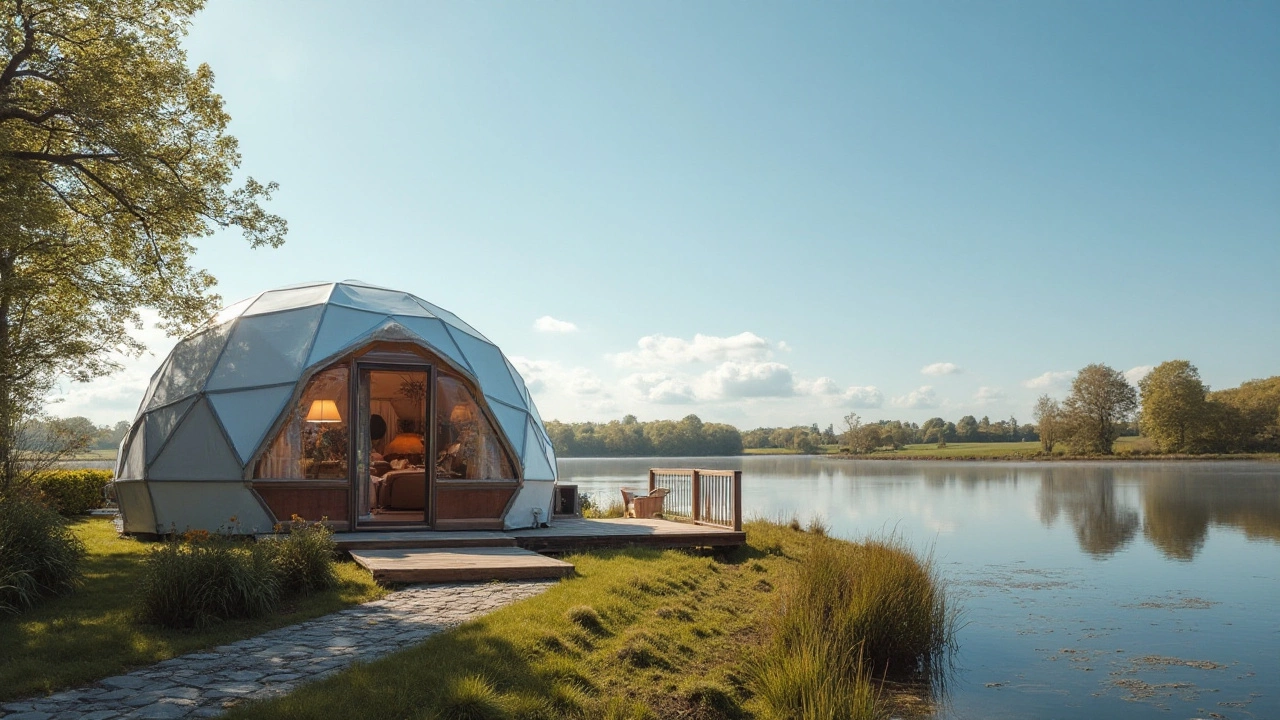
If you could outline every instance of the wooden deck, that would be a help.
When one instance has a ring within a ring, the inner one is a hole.
[[[572,574],[574,569],[572,564],[516,547],[439,548],[352,550],[351,555],[356,562],[371,571],[375,580],[382,582],[456,582],[526,579],[560,578]]]
[[[503,531],[452,531],[412,530],[344,532],[335,534],[334,538],[339,548],[346,551],[378,549],[489,547],[516,547],[543,552],[557,553],[583,549],[632,545],[669,548],[680,547],[736,547],[745,543],[745,533],[723,528],[657,519],[606,519],[556,518],[549,528],[526,529]]]

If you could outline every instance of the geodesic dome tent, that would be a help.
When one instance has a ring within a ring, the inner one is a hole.
[[[148,534],[194,529],[266,532],[296,514],[308,520],[327,519],[335,529],[400,526],[446,529],[528,527],[549,520],[557,467],[552,446],[522,377],[494,344],[452,313],[407,293],[351,281],[302,285],[267,291],[226,308],[179,342],[153,376],[128,435],[121,444],[115,486],[126,532]]]

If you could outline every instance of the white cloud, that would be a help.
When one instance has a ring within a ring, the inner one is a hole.
[[[797,380],[794,385],[795,394],[837,399],[840,403],[856,408],[879,408],[883,402],[883,394],[874,386],[853,386],[843,389],[832,379],[824,376],[811,381]]]
[[[666,367],[700,362],[707,363],[720,363],[731,360],[742,361],[761,361],[769,358],[771,346],[768,340],[750,332],[744,332],[734,336],[720,337],[696,334],[692,341],[666,336],[660,334],[643,337],[637,342],[638,350],[619,353],[611,356],[614,363],[621,367],[638,368]]]
[[[692,386],[686,381],[661,373],[638,373],[627,377],[623,382],[634,390],[642,400],[659,404],[688,404],[694,402],[695,396]]]
[[[883,403],[883,393],[874,386],[851,386],[842,393],[843,398],[850,407],[857,408],[879,408]]]
[[[717,399],[757,398],[762,397],[787,397],[795,394],[792,372],[786,365],[775,362],[745,362],[729,361],[721,364],[701,377],[699,385],[702,389],[700,396]]]
[[[598,376],[587,368],[580,367],[566,368],[558,361],[533,360],[525,357],[515,356],[510,358],[512,364],[521,375],[531,393],[568,393],[576,395],[593,395],[603,392],[604,386]]]
[[[920,370],[921,374],[932,376],[936,376],[958,374],[962,372],[962,368],[953,363],[947,362],[937,362],[925,366]]]
[[[1149,365],[1141,365],[1124,372],[1123,375],[1130,384],[1135,385],[1140,381],[1155,368]]]
[[[1041,375],[1031,379],[1023,381],[1022,385],[1027,388],[1034,389],[1060,389],[1065,388],[1074,377],[1076,373],[1072,371],[1047,371]]]
[[[64,379],[60,381],[47,398],[45,412],[60,417],[85,416],[98,425],[113,424],[121,420],[133,420],[152,376],[178,340],[154,325],[159,315],[153,311],[142,310],[143,329],[133,331],[132,335],[146,346],[147,350],[138,358],[113,354],[113,359],[121,364],[121,369],[113,374],[83,384]]]
[[[914,409],[933,408],[938,407],[939,403],[936,393],[932,386],[925,386],[920,387],[904,396],[895,397],[891,403],[895,406],[908,409]]]
[[[545,315],[536,319],[533,326],[536,331],[548,333],[569,333],[576,332],[579,328],[574,323],[554,318],[548,315]]]
[[[1005,399],[1006,395],[1002,389],[985,386],[979,387],[973,398],[974,402],[979,405],[985,405],[1000,401]]]

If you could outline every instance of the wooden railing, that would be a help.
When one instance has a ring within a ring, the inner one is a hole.
[[[741,533],[742,527],[741,490],[742,471],[731,470],[668,469],[656,468],[649,471],[649,493],[658,488],[668,488],[669,494],[664,498],[663,515],[688,519],[694,523],[729,528]]]

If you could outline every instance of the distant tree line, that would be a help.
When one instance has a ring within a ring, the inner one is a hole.
[[[1173,360],[1159,364],[1134,387],[1117,371],[1103,364],[1088,365],[1076,375],[1070,395],[1060,403],[1046,395],[1039,398],[1033,411],[1043,449],[1049,453],[1060,442],[1077,454],[1112,454],[1114,440],[1132,426],[1134,417],[1140,434],[1152,440],[1161,452],[1191,454],[1280,451],[1280,376],[1245,382],[1239,387],[1213,392],[1201,381],[1197,368],[1186,360]]]
[[[26,423],[18,434],[20,447],[39,447],[50,444],[55,437],[59,446],[65,446],[71,452],[87,449],[116,450],[130,428],[130,422],[122,420],[112,425],[96,425],[90,420],[81,416],[66,418],[48,417],[34,419]]]
[[[581,422],[577,423],[547,422],[545,426],[558,457],[699,456],[737,455],[743,452],[743,438],[738,429],[730,425],[718,423],[705,423],[696,415],[691,414],[678,421],[664,420],[641,422],[633,415],[605,423]]]

